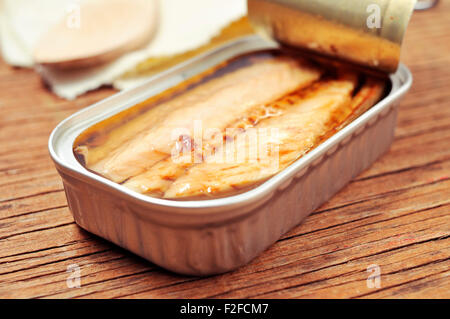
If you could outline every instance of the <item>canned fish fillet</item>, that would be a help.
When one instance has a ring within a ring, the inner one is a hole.
[[[209,199],[241,193],[261,183],[287,167],[368,109],[382,97],[385,87],[385,81],[362,74],[350,69],[315,64],[297,55],[271,51],[245,55],[224,63],[224,66],[206,71],[201,75],[180,84],[180,88],[173,89],[138,105],[85,131],[76,142],[73,152],[86,168],[134,191],[156,197],[179,200],[198,199]]]

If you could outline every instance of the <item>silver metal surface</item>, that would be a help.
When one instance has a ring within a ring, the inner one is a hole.
[[[414,7],[415,0],[286,0],[248,0],[248,16],[256,30],[262,34],[280,43],[327,56],[335,60],[338,58],[362,66],[385,73],[394,73],[399,65],[401,43]]]
[[[154,77],[139,87],[116,94],[76,113],[60,123],[51,134],[49,141],[49,151],[62,178],[69,206],[77,224],[89,231],[121,246],[163,267],[175,272],[192,275],[209,275],[229,271],[247,263],[276,241],[286,232],[298,224],[310,213],[371,164],[388,149],[393,139],[397,112],[397,102],[408,90],[412,82],[411,74],[405,66],[401,65],[396,73],[391,76],[392,89],[386,97],[361,116],[284,170],[256,188],[244,193],[224,198],[196,201],[176,201],[149,197],[135,192],[87,170],[76,160],[72,150],[74,140],[84,129],[221,62],[240,54],[262,49],[274,48],[274,44],[252,36],[237,40],[214,51],[195,58]]]

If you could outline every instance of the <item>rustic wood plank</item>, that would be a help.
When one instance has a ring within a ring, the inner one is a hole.
[[[449,222],[448,210],[449,203],[439,206],[435,209],[427,210],[425,214],[421,211],[410,216],[410,209],[417,206],[414,201],[410,207],[403,207],[397,203],[402,199],[392,201],[386,197],[383,204],[376,199],[379,205],[367,204],[372,208],[372,212],[367,212],[365,218],[355,217],[355,212],[361,208],[348,209],[347,219],[342,219],[342,211],[333,210],[324,212],[316,215],[333,215],[338,222],[333,222],[334,227],[322,229],[323,225],[318,221],[329,218],[323,216],[317,220],[309,219],[295,231],[290,233],[281,241],[251,265],[251,273],[244,267],[234,275],[226,275],[222,276],[226,282],[237,283],[239,288],[246,291],[242,285],[242,280],[249,284],[253,280],[266,284],[267,279],[265,274],[269,273],[273,282],[275,274],[284,276],[294,268],[300,271],[305,263],[310,271],[319,265],[324,268],[330,263],[337,263],[336,268],[346,272],[346,266],[341,265],[351,250],[358,250],[365,256],[368,252],[371,257],[380,250],[388,250],[449,235],[450,231],[444,227],[437,232],[428,229],[425,223],[437,217],[442,225]],[[154,291],[148,291],[154,281],[154,276],[146,279],[147,275],[142,274],[134,275],[128,275],[92,286],[87,282],[83,291],[71,290],[72,294],[83,293],[101,287],[101,291],[90,295],[98,297],[106,295],[110,297],[128,291],[139,292],[141,288],[147,296],[170,296],[160,292],[161,287],[156,287]],[[403,199],[418,193],[423,195],[416,202],[426,203],[434,200],[434,195],[437,190],[436,185],[427,185],[428,191],[407,190],[408,194],[403,194]],[[202,279],[203,283],[198,286],[195,280],[192,284],[197,285],[204,294],[220,292],[214,280],[206,280]],[[15,279],[27,279],[22,276],[35,276],[35,269],[21,272],[20,277],[14,274]],[[185,289],[195,296],[199,293],[195,287],[183,287],[182,296],[186,294]],[[51,269],[59,269],[63,275],[66,264],[52,263]],[[38,237],[48,232],[53,233],[51,228],[35,234],[33,241],[41,241]],[[90,276],[92,271],[98,271],[85,266],[86,278]],[[43,278],[39,277],[28,284],[41,284]],[[116,286],[123,281],[124,289],[110,289]],[[444,190],[449,188],[450,183],[446,181],[441,185]],[[380,207],[386,212],[381,217],[376,207]],[[423,231],[417,232],[416,224],[423,226]],[[10,244],[20,248],[19,241]],[[279,281],[289,283],[293,280],[286,281],[283,276]],[[190,278],[180,278],[177,280],[184,282]],[[103,274],[108,280],[108,270]],[[18,235],[18,239],[22,241],[24,236]],[[405,226],[402,218],[410,224]],[[438,221],[433,221],[433,225],[439,225]],[[338,259],[332,257],[338,253]],[[357,256],[353,251],[350,256]],[[54,285],[49,283],[47,289]],[[293,263],[301,267],[293,267]],[[242,295],[230,294],[234,297]],[[382,222],[378,227],[373,226]],[[233,276],[226,280],[227,276]],[[176,285],[170,288],[175,289]],[[46,236],[42,239],[47,240]]]
[[[227,274],[205,278],[181,276],[170,273],[118,247],[82,230],[75,224],[67,206],[62,184],[47,153],[48,136],[57,123],[72,113],[113,93],[113,89],[105,88],[91,92],[73,101],[65,101],[48,92],[38,75],[31,70],[12,68],[1,62],[0,70],[0,297],[117,298],[242,297],[269,298],[450,298],[450,92],[447,88],[450,80],[450,19],[450,2],[440,1],[437,7],[428,11],[414,13],[405,41],[402,59],[410,68],[414,76],[413,87],[400,106],[395,140],[389,152],[274,245],[248,265]],[[66,284],[68,266],[75,263],[81,267],[81,288],[69,289]],[[367,266],[377,264],[381,271],[381,288],[367,287]]]

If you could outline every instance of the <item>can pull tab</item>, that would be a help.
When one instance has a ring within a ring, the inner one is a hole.
[[[248,12],[251,23],[259,33],[276,41],[281,44],[324,56],[346,61],[367,68],[384,73],[392,73],[397,70],[400,58],[400,51],[402,40],[415,5],[416,0],[314,0],[247,0]]]

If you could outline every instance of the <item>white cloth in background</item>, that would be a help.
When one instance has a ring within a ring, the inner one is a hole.
[[[160,22],[157,33],[147,47],[125,54],[114,61],[97,67],[72,71],[64,71],[51,69],[41,66],[37,68],[38,71],[56,94],[67,99],[72,99],[86,91],[94,89],[106,84],[113,84],[115,80],[127,71],[132,69],[138,64],[151,57],[160,57],[169,56],[189,51],[209,42],[211,38],[218,34],[223,27],[246,14],[246,0],[160,0]],[[52,25],[64,17],[68,7],[83,0],[4,0],[0,18],[0,29],[2,52],[3,57],[7,63],[19,66],[33,66],[32,54],[34,46],[41,35]],[[134,85],[131,81],[127,86]]]
[[[71,0],[41,0],[37,1],[29,0],[4,0],[0,2],[0,29],[1,51],[4,59],[7,63],[15,66],[30,67],[34,66],[32,55],[33,49],[42,34],[52,25],[57,23],[59,19],[64,16],[65,11]]]

